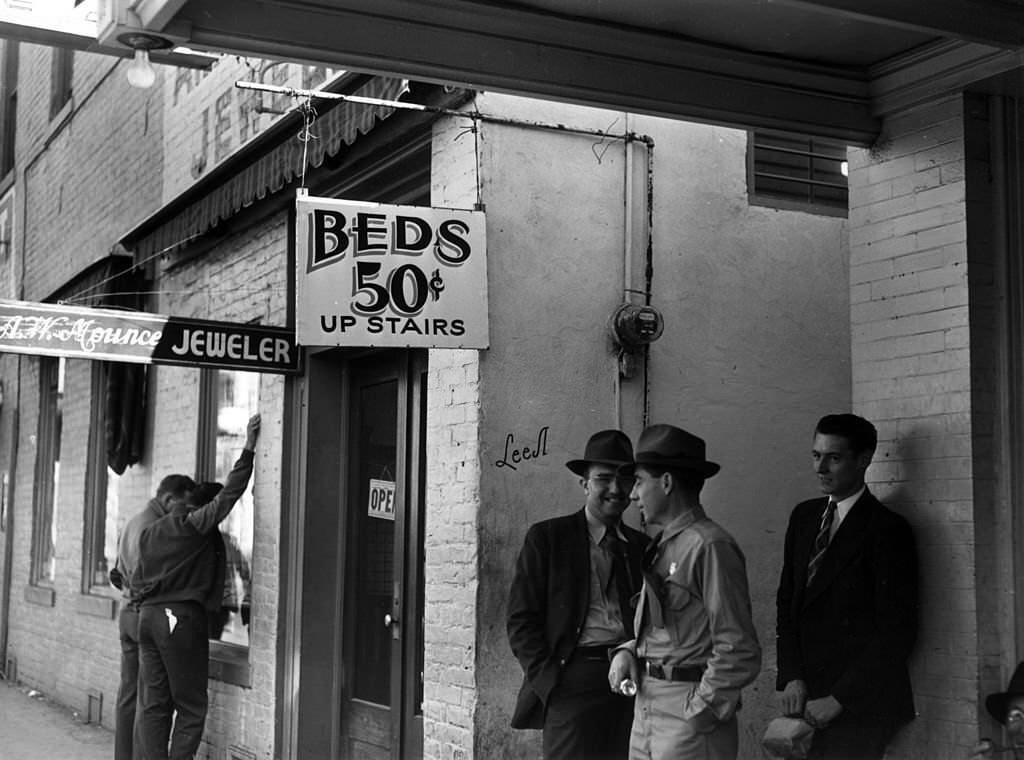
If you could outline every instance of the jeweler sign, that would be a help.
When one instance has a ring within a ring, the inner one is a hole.
[[[0,352],[80,358],[135,363],[167,364],[223,368],[275,373],[295,373],[300,370],[299,353],[292,331],[285,328],[198,320],[144,313],[0,299]]]
[[[310,197],[300,194],[297,198],[296,245],[297,282],[296,327],[298,344],[314,346],[368,346],[450,348],[486,348],[489,344],[485,219],[484,212],[438,208],[389,205]]]

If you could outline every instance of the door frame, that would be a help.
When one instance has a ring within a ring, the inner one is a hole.
[[[338,508],[348,502],[349,456],[346,442],[350,431],[350,363],[356,359],[393,356],[406,365],[403,373],[410,381],[425,378],[427,352],[328,349],[308,350],[305,376],[296,379],[289,405],[296,420],[287,438],[293,441],[290,465],[296,475],[286,487],[281,529],[281,605],[278,650],[280,682],[278,690],[280,723],[278,738],[280,758],[343,758],[341,715],[344,678],[335,678],[344,661],[346,541],[348,510]],[[422,757],[422,715],[414,713],[414,690],[400,683],[402,724],[395,726],[401,758]],[[415,619],[408,608],[418,598],[411,583],[422,583],[422,518],[407,526],[409,552],[404,561],[405,606],[399,620]],[[398,425],[406,430],[404,441],[417,440],[425,425],[425,380],[419,392],[409,394],[408,414]],[[410,504],[425,494],[425,451],[409,464]],[[401,673],[412,677],[415,653],[403,650]],[[408,741],[418,732],[418,742]]]

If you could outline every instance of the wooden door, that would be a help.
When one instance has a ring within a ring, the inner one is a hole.
[[[422,757],[423,584],[422,557],[425,362],[408,351],[350,362],[347,375],[349,407],[346,554],[341,710],[341,750],[345,758],[364,760],[412,760]]]

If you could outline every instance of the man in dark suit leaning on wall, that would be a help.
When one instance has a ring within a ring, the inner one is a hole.
[[[600,760],[627,757],[634,700],[611,692],[608,685],[609,650],[633,637],[634,596],[642,585],[641,559],[647,536],[623,524],[620,517],[629,504],[630,481],[616,470],[633,462],[633,448],[626,434],[614,429],[594,434],[587,443],[583,458],[570,461],[566,466],[579,477],[585,496],[585,506],[571,514],[542,521],[530,526],[516,565],[510,593],[507,626],[510,644],[525,673],[511,724],[513,728],[543,729],[544,760]]]
[[[786,534],[784,560],[777,597],[778,688],[783,714],[802,716],[816,728],[810,757],[819,760],[871,760],[883,758],[886,747],[901,726],[916,715],[907,664],[917,634],[918,570],[914,539],[906,519],[883,506],[865,486],[865,475],[877,445],[877,433],[871,422],[850,413],[824,416],[816,427],[812,450],[814,467],[825,497],[802,502],[793,509]]]

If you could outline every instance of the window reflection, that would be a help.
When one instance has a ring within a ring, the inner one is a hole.
[[[32,579],[34,583],[52,585],[56,578],[56,555],[58,519],[57,508],[60,477],[60,465],[65,359],[42,358],[40,362],[41,398],[37,438],[37,455],[35,483],[33,570]]]
[[[102,534],[102,556],[95,557],[96,565],[93,575],[93,584],[104,586],[109,583],[108,576],[109,569],[115,565],[117,556],[117,541],[119,534],[119,526],[120,506],[119,491],[121,476],[107,466],[106,471],[106,482]]]
[[[226,550],[226,571],[221,613],[211,619],[210,638],[248,647],[251,603],[251,572],[254,526],[253,478],[247,489],[220,526]],[[220,483],[224,483],[245,442],[247,424],[250,416],[258,412],[259,374],[239,371],[217,370],[212,387],[216,399],[211,434],[215,437],[213,479]]]

